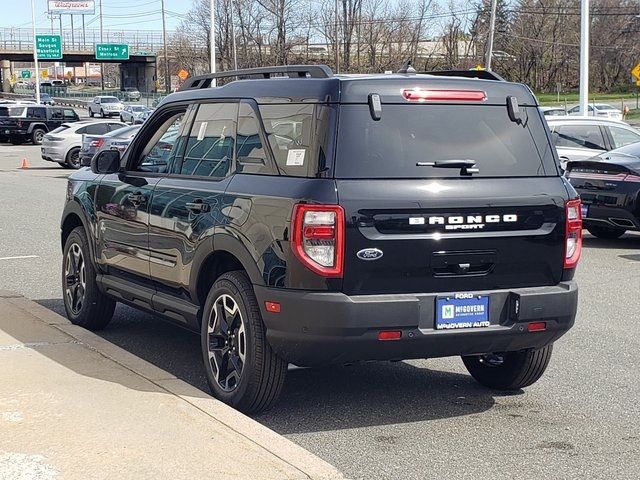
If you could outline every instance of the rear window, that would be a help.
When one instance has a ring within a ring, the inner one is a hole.
[[[24,116],[24,114],[26,107],[0,107],[0,117],[17,117]]]
[[[335,167],[336,178],[460,178],[460,170],[416,165],[441,160],[474,160],[479,171],[473,177],[505,177],[558,175],[552,149],[545,131],[542,119],[536,107],[520,107],[524,121],[521,126],[509,119],[506,106],[470,105],[396,105],[384,104],[380,121],[374,121],[371,117],[368,105],[341,105],[340,112],[337,159]]]
[[[61,125],[61,126],[51,131],[50,133],[58,133],[68,129],[70,127],[67,125]]]

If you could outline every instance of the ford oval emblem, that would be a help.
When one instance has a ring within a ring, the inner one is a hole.
[[[375,248],[367,248],[361,250],[357,252],[357,257],[362,260],[371,261],[380,259],[383,255],[383,251],[379,249]]]

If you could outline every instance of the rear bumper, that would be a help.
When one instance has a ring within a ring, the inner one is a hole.
[[[640,219],[629,210],[622,207],[607,207],[595,205],[589,205],[588,217],[583,218],[583,224],[588,227],[589,225],[613,228],[623,228],[626,230],[640,230]]]
[[[49,161],[56,162],[66,162],[64,147],[53,146],[46,144],[41,147],[41,155],[42,159]]]
[[[438,330],[434,329],[436,297],[443,294],[416,294],[348,296],[341,293],[312,292],[254,287],[267,330],[267,337],[274,350],[288,362],[301,366],[314,366],[345,363],[363,360],[395,360],[417,358],[427,358],[509,351],[542,347],[555,341],[570,329],[574,323],[577,308],[578,290],[576,282],[570,281],[553,286],[479,292],[490,296],[490,327],[456,330]],[[379,341],[377,337],[380,330],[401,330],[402,336],[399,340]],[[546,331],[528,333],[527,324],[533,321],[546,321]],[[266,312],[265,301],[280,302],[281,313]]]

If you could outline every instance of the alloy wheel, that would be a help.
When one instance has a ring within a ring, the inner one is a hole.
[[[208,356],[213,375],[220,388],[227,392],[231,392],[239,385],[245,362],[246,348],[246,339],[244,321],[239,307],[236,301],[229,294],[222,294],[215,301],[208,320],[207,333]]]
[[[83,306],[86,289],[86,273],[84,257],[81,248],[77,243],[73,243],[68,250],[65,262],[65,293],[68,305],[74,315],[79,314]]]
[[[69,155],[69,162],[72,168],[78,169],[81,165],[80,164],[80,159],[79,150],[73,150]]]

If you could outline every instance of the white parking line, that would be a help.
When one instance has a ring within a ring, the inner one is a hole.
[[[23,255],[25,256],[20,256],[4,257],[0,257],[0,261],[6,260],[23,259],[39,258],[38,256],[34,255]]]

